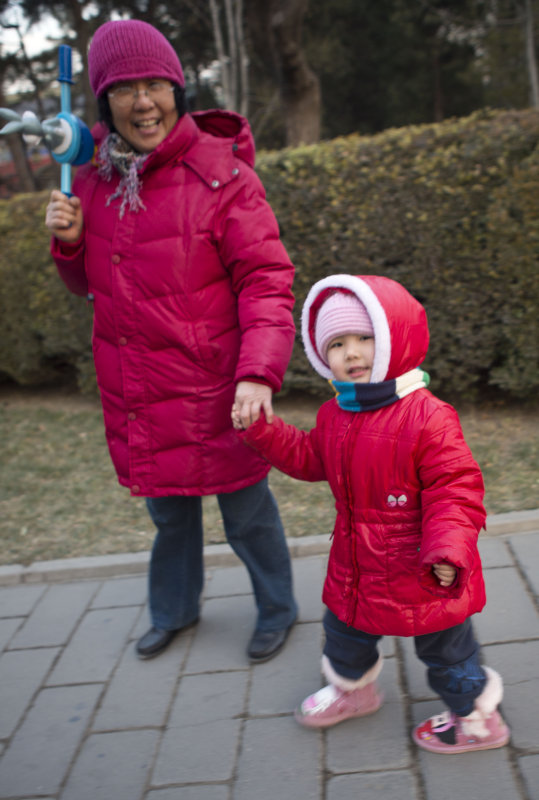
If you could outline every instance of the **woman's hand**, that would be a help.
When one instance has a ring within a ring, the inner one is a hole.
[[[83,214],[79,197],[73,196],[69,197],[59,190],[53,190],[50,196],[49,203],[46,210],[46,215],[45,224],[52,234],[60,240],[67,243],[74,243],[78,241],[81,235],[83,227]]]
[[[259,419],[261,411],[264,411],[267,421],[271,423],[273,419],[272,398],[272,391],[270,387],[266,385],[248,381],[241,381],[237,384],[234,402],[231,412],[232,421],[234,428],[239,430],[247,428]]]
[[[446,563],[436,563],[432,568],[441,586],[448,587],[454,582],[457,572],[456,568],[450,564]]]

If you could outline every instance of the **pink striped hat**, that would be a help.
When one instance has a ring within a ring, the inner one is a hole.
[[[325,300],[320,308],[316,317],[315,328],[315,340],[316,348],[321,359],[327,364],[327,349],[330,343],[334,338],[347,334],[359,334],[374,335],[374,329],[369,315],[363,303],[354,295],[348,292],[336,291]]]

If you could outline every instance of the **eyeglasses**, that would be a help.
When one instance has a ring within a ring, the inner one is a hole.
[[[119,108],[127,108],[133,104],[140,94],[143,94],[155,103],[163,102],[167,99],[170,93],[174,91],[174,86],[166,82],[154,80],[148,82],[146,87],[142,89],[138,89],[131,84],[122,84],[107,92],[108,99],[114,102]]]

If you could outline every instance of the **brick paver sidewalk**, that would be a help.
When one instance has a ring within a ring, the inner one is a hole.
[[[505,683],[504,714],[513,731],[509,748],[455,756],[440,756],[419,751],[408,737],[412,724],[442,708],[426,685],[422,666],[415,658],[411,640],[384,639],[385,664],[381,679],[387,702],[375,716],[346,722],[325,732],[304,730],[293,719],[292,710],[304,696],[320,686],[321,621],[323,609],[320,599],[326,556],[322,554],[293,558],[296,588],[301,614],[282,654],[266,664],[250,666],[244,653],[254,623],[254,606],[244,566],[209,566],[202,615],[198,627],[177,638],[164,654],[146,663],[135,658],[133,644],[148,626],[145,574],[0,586],[0,798],[75,800],[344,800],[449,800],[459,796],[472,800],[539,800],[539,591],[539,531],[480,537],[488,594],[488,608],[474,619],[486,663],[502,673]]]

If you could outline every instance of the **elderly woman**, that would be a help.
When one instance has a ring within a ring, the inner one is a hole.
[[[76,173],[71,198],[54,189],[46,213],[46,224],[53,236],[51,250],[62,279],[73,293],[87,297],[94,305],[93,351],[109,449],[120,482],[135,496],[144,496],[157,531],[149,569],[149,599],[152,627],[136,644],[139,658],[152,658],[167,647],[177,632],[197,622],[203,581],[202,495],[217,495],[227,539],[249,571],[257,607],[257,620],[247,653],[252,662],[266,661],[281,649],[298,612],[293,595],[290,560],[278,509],[267,484],[268,463],[241,443],[232,427],[230,415],[233,404],[246,426],[263,412],[272,419],[272,394],[280,388],[293,343],[292,295],[293,267],[279,238],[278,226],[254,170],[254,144],[247,121],[235,113],[218,110],[190,114],[186,112],[183,71],[175,51],[161,33],[144,21],[109,21],[96,31],[88,55],[90,83],[97,98],[101,121],[94,130],[96,159]]]

